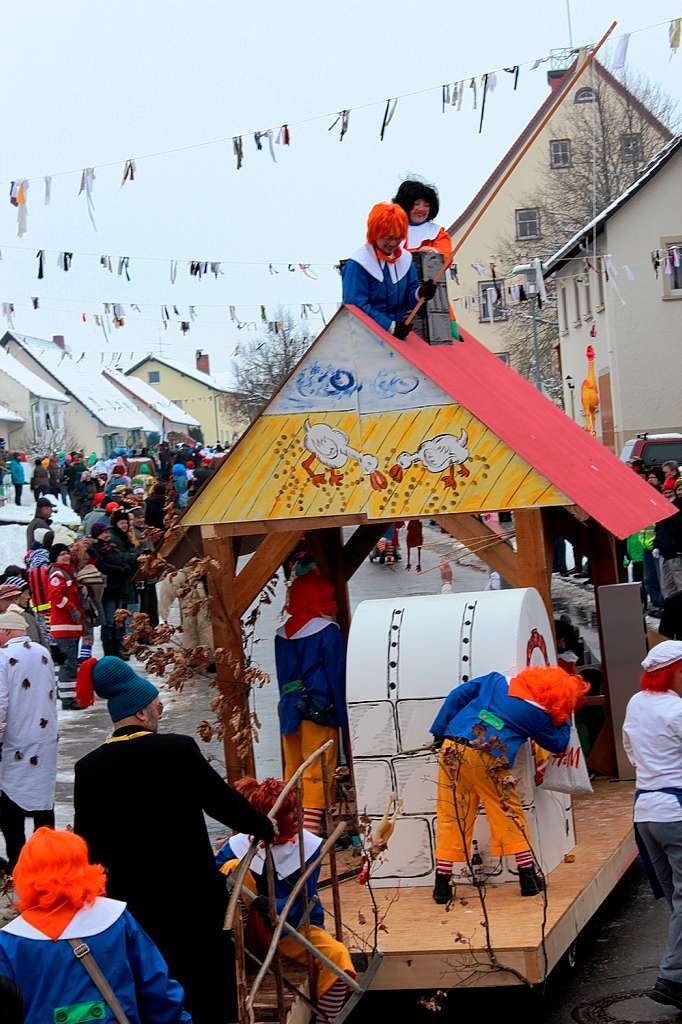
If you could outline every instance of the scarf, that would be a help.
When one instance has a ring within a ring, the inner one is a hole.
[[[29,908],[22,912],[22,917],[31,925],[54,941],[57,941],[74,916],[83,908],[65,900],[49,908],[43,908],[38,906]]]

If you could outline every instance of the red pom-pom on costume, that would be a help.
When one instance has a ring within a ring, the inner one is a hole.
[[[82,708],[93,706],[95,697],[92,675],[93,670],[97,662],[97,658],[91,658],[82,662],[79,667],[77,674],[76,687],[76,697],[77,701]]]

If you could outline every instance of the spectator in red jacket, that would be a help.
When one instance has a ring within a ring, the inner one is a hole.
[[[662,463],[662,468],[664,475],[664,479],[662,487],[663,493],[669,495],[674,493],[678,479],[680,478],[680,470],[677,462],[673,460]]]
[[[70,548],[64,544],[56,544],[51,547],[49,554],[51,566],[49,574],[50,626],[52,638],[57,644],[65,659],[59,670],[59,696],[64,710],[79,710],[80,706],[76,699],[76,679],[78,667],[79,642],[82,635],[84,618],[79,593],[78,585],[72,568]]]

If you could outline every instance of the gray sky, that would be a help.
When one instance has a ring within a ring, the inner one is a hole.
[[[568,42],[565,0],[532,0],[516,7],[498,0],[460,12],[461,3],[418,5],[401,0],[328,4],[303,0],[237,5],[206,0],[200,5],[168,0],[51,3],[40,0],[5,34],[2,180],[5,198],[0,206],[0,302],[14,301],[16,330],[45,337],[62,332],[73,350],[110,360],[113,352],[158,351],[160,336],[165,355],[193,360],[196,347],[210,351],[213,369],[228,369],[236,342],[252,333],[238,331],[228,321],[227,306],[234,303],[241,320],[259,320],[261,302],[273,317],[277,304],[323,303],[328,316],[340,296],[340,280],[331,265],[363,242],[366,213],[373,202],[390,197],[403,175],[414,171],[439,185],[442,223],[447,225],[463,208],[546,95],[546,68],[522,68],[516,94],[510,76],[499,75],[480,137],[468,92],[461,112],[441,113],[440,84],[540,57]],[[682,14],[680,0],[643,5],[637,0],[571,0],[574,44],[596,41],[614,17],[623,33]],[[682,50],[670,61],[666,25],[631,36],[628,65],[658,80],[672,94],[682,99]],[[105,301],[147,304],[106,342],[89,315]],[[192,280],[181,261],[175,286],[169,280],[169,259],[223,259],[224,277]],[[140,155],[247,132],[244,165],[236,171],[231,141],[146,160]],[[10,179],[30,177],[27,235],[16,238],[16,211],[7,200]],[[291,147],[276,147],[278,164],[255,148],[251,132],[290,123]],[[198,319],[184,338],[175,323],[159,332],[159,305],[197,306]],[[376,100],[379,104],[351,112],[349,132],[341,144],[329,118],[299,125],[294,122]],[[95,233],[88,219],[84,196],[77,197],[81,168],[95,164]],[[132,282],[100,270],[97,257],[79,253],[130,255]],[[70,273],[58,270],[56,252],[47,254],[45,280],[37,281],[35,253],[41,248],[76,252]],[[386,97],[436,86],[432,91],[400,100],[383,144],[378,137]],[[300,272],[269,275],[269,260],[310,262],[320,281],[308,281]],[[123,160],[137,157],[137,180],[120,188]],[[44,207],[42,175],[53,174],[51,206]],[[31,310],[30,296],[40,296],[41,310]]]

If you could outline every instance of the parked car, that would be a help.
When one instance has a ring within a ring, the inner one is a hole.
[[[665,461],[673,460],[682,465],[682,433],[672,433],[650,434],[645,433],[627,441],[624,445],[619,458],[625,462],[630,462],[635,459],[641,459],[646,465],[662,465]]]

